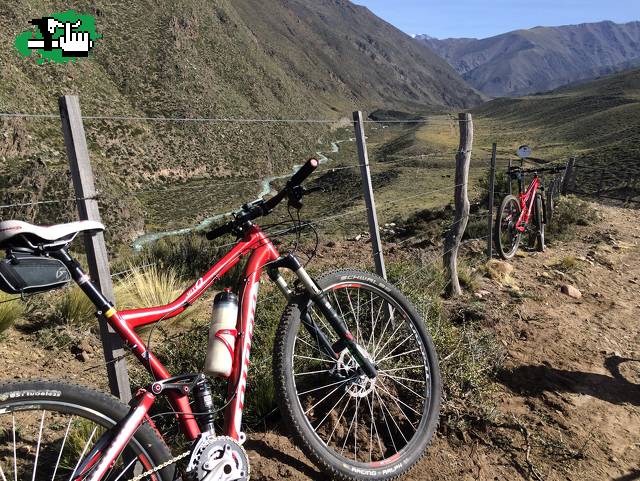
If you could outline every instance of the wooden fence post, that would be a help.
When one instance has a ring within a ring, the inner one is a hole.
[[[627,206],[631,201],[634,196],[637,182],[637,177],[634,177],[632,181],[628,181],[627,186],[627,196],[626,196],[624,205]]]
[[[353,115],[355,134],[363,189],[366,206],[369,229],[374,261],[377,274],[386,279],[386,272],[382,249],[374,197],[370,172],[362,112],[357,110]]]
[[[80,108],[78,96],[64,96],[59,98],[59,106],[63,132],[77,203],[80,220],[89,220],[100,221],[100,217],[94,181]],[[102,315],[98,317],[109,383],[112,393],[126,403],[131,399],[131,391],[122,342]],[[114,292],[103,233],[84,233],[85,247],[90,276],[102,292],[109,300],[114,301]]]
[[[600,175],[597,190],[597,197],[600,198],[602,194],[603,185],[605,172],[604,169],[601,169],[600,171]]]
[[[494,201],[496,170],[496,165],[497,143],[493,143],[492,148],[492,154],[490,168],[490,173],[488,191],[488,227],[487,250],[487,255],[490,260],[493,256],[492,250],[493,244],[493,224]]]
[[[561,195],[567,195],[570,184],[574,173],[575,163],[575,157],[571,157],[568,162],[564,173],[562,178],[561,189]]]
[[[456,296],[463,293],[458,279],[457,262],[458,249],[468,221],[470,206],[468,195],[468,177],[473,141],[473,126],[471,113],[460,113],[459,117],[460,143],[456,158],[455,191],[455,214],[453,226],[448,233],[445,240],[443,262],[449,278],[448,291],[450,295]]]

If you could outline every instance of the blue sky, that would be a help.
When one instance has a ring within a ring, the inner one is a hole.
[[[539,26],[552,26],[609,20],[617,22],[626,22],[640,19],[640,0],[452,0],[351,0],[355,3],[366,6],[377,15],[409,34],[427,34],[438,38],[455,37],[472,37],[483,38],[517,29]]]

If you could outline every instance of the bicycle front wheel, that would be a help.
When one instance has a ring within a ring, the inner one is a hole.
[[[280,409],[297,442],[311,460],[334,478],[349,479],[387,480],[400,476],[411,468],[423,455],[437,426],[441,394],[441,380],[434,346],[422,320],[414,307],[395,287],[376,275],[352,270],[342,270],[325,275],[317,281],[354,336],[361,353],[372,361],[379,371],[377,377],[371,380],[360,372],[356,362],[346,350],[336,360],[326,354],[305,324],[311,319],[327,336],[332,344],[337,341],[336,335],[307,297],[301,297],[287,306],[278,330],[274,350],[274,373]]]
[[[29,480],[56,481],[71,481],[73,474],[104,433],[115,426],[129,411],[128,407],[111,396],[82,386],[60,381],[31,380],[0,383],[0,470],[2,479],[9,481]],[[102,479],[108,481],[126,481],[171,459],[170,452],[158,434],[148,424],[142,424],[112,467]],[[169,466],[144,479],[156,481],[173,481],[174,466]],[[90,469],[79,479],[86,479],[91,473]]]
[[[494,232],[494,243],[499,256],[506,260],[512,258],[515,254],[519,246],[521,238],[521,232],[516,229],[521,211],[519,200],[514,195],[507,195],[504,199],[501,205],[496,218]]]

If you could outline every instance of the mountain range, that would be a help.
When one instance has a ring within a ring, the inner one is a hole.
[[[469,84],[490,97],[518,96],[551,90],[564,85],[596,78],[640,65],[640,21],[621,24],[605,21],[604,22],[554,27],[538,27],[526,30],[517,30],[485,39],[465,38],[453,38],[441,40],[424,35],[416,36],[418,41],[427,45],[453,66]]]

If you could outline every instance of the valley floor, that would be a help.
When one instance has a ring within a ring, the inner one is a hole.
[[[471,426],[461,432],[437,436],[421,464],[405,479],[412,480],[604,480],[627,481],[640,480],[640,230],[635,211],[598,206],[602,221],[589,227],[579,227],[575,239],[552,243],[545,253],[526,253],[510,262],[514,269],[508,286],[483,277],[476,291],[467,301],[479,306],[485,318],[482,322],[492,329],[505,350],[507,359],[498,377],[493,397],[496,410],[489,425]],[[87,363],[80,362],[69,349],[53,352],[37,348],[30,333],[11,329],[0,346],[1,377],[62,377],[104,388],[103,369],[84,371],[88,366],[99,362],[101,354],[95,340],[87,335]],[[252,463],[252,480],[318,480],[325,479],[284,434],[271,431],[253,433],[246,445]],[[581,290],[582,298],[576,299],[561,293],[561,284],[570,284]]]

